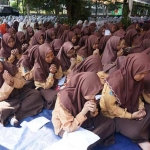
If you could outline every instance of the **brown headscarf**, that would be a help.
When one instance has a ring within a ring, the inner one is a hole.
[[[135,46],[140,43],[145,39],[146,32],[144,32],[141,34],[136,36],[133,42],[134,47]]]
[[[19,22],[18,21],[14,21],[13,25],[12,26],[15,30],[17,33],[18,31]]]
[[[143,80],[139,81],[135,81],[134,78],[135,75],[141,73],[145,72],[150,70],[150,60],[146,54],[142,53],[139,54],[129,55],[126,60],[123,67],[122,67],[118,70],[109,76],[106,80],[107,80],[106,82],[109,86],[116,98],[118,104],[123,108],[127,108],[127,111],[131,113],[132,113],[138,110],[139,102],[139,97],[143,89],[142,82],[143,84]]]
[[[86,36],[81,37],[78,43],[79,46],[81,47],[85,46],[86,40],[87,40],[89,36],[88,35],[84,35]]]
[[[29,47],[30,48],[35,45],[39,45],[39,42],[38,42],[41,35],[43,35],[45,38],[45,33],[39,30],[40,31],[37,31],[34,35],[32,39],[31,44]]]
[[[88,27],[91,35],[92,34],[93,34],[96,28],[96,23],[91,23]]]
[[[148,30],[145,35],[144,38],[146,39],[150,39],[150,30]]]
[[[72,42],[72,38],[76,35],[78,34],[74,33],[76,32],[70,31],[69,32],[67,35],[67,36],[65,40],[67,42],[68,41]]]
[[[17,64],[17,66],[22,66],[29,70],[31,70],[33,68],[34,64],[34,63],[38,57],[39,55],[39,45],[36,45],[26,50],[21,57]]]
[[[145,50],[150,47],[150,39],[145,39],[137,45],[131,49],[130,53],[139,53]]]
[[[81,35],[81,29],[77,28],[76,28],[72,31],[77,35]]]
[[[103,71],[106,73],[111,74],[118,70],[119,69],[124,65],[124,61],[125,61],[127,57],[125,56],[120,56],[119,58],[118,56],[115,62],[111,64],[107,64],[103,66]]]
[[[57,33],[56,38],[60,39],[65,29],[63,25],[59,24],[57,28]]]
[[[67,54],[68,51],[69,53],[69,49],[70,51],[73,47],[73,44],[72,43],[68,41],[69,42],[65,42],[62,46],[59,52],[58,53],[57,57],[60,61],[62,68],[63,72],[64,71],[68,70],[71,64],[70,59],[71,58],[68,58],[66,54]]]
[[[125,31],[124,29],[121,29],[117,30],[114,34],[113,32],[113,36],[117,36],[121,38],[123,38],[124,37],[126,32]]]
[[[101,55],[102,54],[105,48],[107,41],[113,36],[111,35],[106,35],[108,36],[103,36],[100,40],[99,48],[100,50]]]
[[[29,44],[29,42],[32,36],[34,35],[34,31],[32,27],[28,27],[25,34],[25,39],[28,44]],[[32,31],[33,35],[31,36],[28,34],[31,33]]]
[[[90,35],[86,41],[85,46],[80,48],[78,52],[78,54],[84,58],[88,57],[88,56],[92,55],[94,50],[93,49],[93,45],[97,43],[98,42],[99,44],[99,38],[95,35],[91,35],[91,37]]]
[[[129,25],[126,30],[126,32],[127,32],[132,29],[135,29],[136,23],[132,23],[134,24]]]
[[[89,28],[87,26],[83,28],[81,34],[82,32],[82,36],[88,35],[89,37],[90,33]]]
[[[23,44],[22,42],[21,44],[20,39],[24,36],[26,35],[21,31],[18,31],[16,34],[16,47],[19,51],[19,54],[22,54],[23,52],[22,50],[22,46],[25,42],[25,40]]]
[[[55,28],[51,28],[51,29],[46,30],[45,34],[46,38],[45,39],[45,43],[46,43],[50,44],[53,40],[51,37],[54,35],[56,35],[56,33],[54,29]]]
[[[62,35],[60,39],[61,39],[63,43],[66,42],[66,39],[70,31],[71,30],[65,30]]]
[[[127,43],[127,45],[131,47],[132,45],[132,43],[135,37],[138,33],[136,29],[134,28],[135,29],[131,29],[127,31],[124,38],[126,43]]]
[[[11,53],[11,50],[14,48],[10,48],[8,45],[8,42],[10,38],[13,38],[15,40],[9,33],[5,33],[2,37],[1,45],[0,56],[1,56],[7,59],[10,57]]]
[[[0,61],[1,64],[2,62],[3,68],[3,72],[0,72],[0,89],[3,84],[4,82],[3,76],[4,70],[7,70],[8,71],[10,75],[14,77],[16,75],[17,71],[17,67],[9,63]]]
[[[106,46],[103,53],[102,58],[101,60],[103,65],[112,63],[116,60],[117,56],[117,46],[119,45],[120,37],[114,36],[113,36],[107,41]]]
[[[116,24],[111,23],[107,24],[107,29],[113,34],[116,30],[116,26],[114,25]],[[113,29],[112,31],[113,27],[115,27],[115,28],[114,32]]]
[[[15,34],[16,32],[14,28],[9,28],[7,31],[7,33],[11,34]]]
[[[63,106],[75,117],[82,109],[84,105],[87,100],[83,98],[85,97],[83,96],[91,95],[95,95],[100,91],[102,86],[101,85],[99,78],[96,73],[90,72],[86,72],[84,73],[79,73],[74,76],[69,82],[67,86],[61,91],[59,92],[60,94],[60,101]]]
[[[47,30],[43,25],[40,30],[43,32],[45,32]]]
[[[60,49],[63,44],[61,40],[59,39],[54,39],[50,44],[51,47],[55,56],[57,56],[58,53]]]
[[[150,74],[149,74],[145,76],[144,79],[144,92],[148,93],[149,95],[150,91]],[[142,55],[142,53],[146,54],[149,58],[150,61],[150,47],[148,48],[141,53]]]
[[[96,73],[103,70],[103,67],[102,66],[100,57],[96,55],[93,55],[86,58],[86,59],[74,67],[72,71],[69,73],[67,77],[71,78],[78,73],[83,72],[94,72]]]
[[[52,62],[51,63],[47,63],[45,60],[45,58],[48,52],[52,51],[50,45],[49,45],[46,43],[45,43],[39,46],[39,54],[37,59],[35,63],[34,64],[34,80],[37,81],[41,82],[45,82],[50,72],[49,73],[49,68],[51,64],[55,64],[58,70],[60,66],[60,62],[59,61],[55,56]]]

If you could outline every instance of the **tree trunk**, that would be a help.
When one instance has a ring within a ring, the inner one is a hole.
[[[29,4],[27,2],[26,4],[26,10],[28,18],[29,19],[30,12],[29,8]]]

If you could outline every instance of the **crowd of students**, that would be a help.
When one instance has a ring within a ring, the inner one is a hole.
[[[63,136],[64,131],[71,132],[77,130],[80,126],[91,131],[100,136],[100,140],[93,144],[91,148],[98,143],[108,145],[114,143],[114,132],[119,132],[138,144],[144,150],[150,150],[149,136],[150,126],[150,78],[149,74],[150,68],[150,22],[133,22],[126,30],[121,22],[115,23],[102,23],[98,29],[95,22],[84,21],[84,23],[80,20],[76,25],[72,26],[65,24],[57,23],[56,27],[51,21],[39,22],[22,22],[14,21],[11,26],[5,23],[0,26],[2,36],[1,40],[0,51],[0,122],[5,126],[9,123],[13,126],[18,126],[20,121],[27,117],[35,115],[39,113],[44,109],[53,109],[52,120],[54,128],[55,135]],[[58,80],[64,76],[66,76],[65,84],[61,87],[58,86]],[[98,94],[102,94],[100,100],[96,101],[94,97]]]

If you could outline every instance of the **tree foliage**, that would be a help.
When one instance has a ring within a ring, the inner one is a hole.
[[[65,7],[67,11],[68,22],[73,23],[80,19],[86,19],[88,18],[90,14],[90,10],[86,8],[85,9],[86,3],[86,1],[82,0],[22,0],[24,13],[27,13],[25,12],[26,8],[25,9],[27,3],[29,8],[29,9],[37,12],[37,14],[39,14],[41,10],[46,12],[46,14],[54,14],[59,17],[62,13],[63,7]]]

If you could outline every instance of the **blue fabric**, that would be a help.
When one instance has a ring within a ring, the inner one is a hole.
[[[10,125],[6,126],[8,127],[2,127],[4,126],[0,125],[0,150],[9,150],[7,149],[16,150],[43,150],[48,146],[52,145],[53,143],[58,141],[60,138],[54,134],[53,126],[51,122],[49,122],[36,132],[33,133],[33,132],[29,130],[27,126],[21,127],[13,127]],[[92,150],[141,150],[138,145],[134,143],[129,139],[125,137],[120,134],[115,134],[115,144],[114,144],[110,146],[102,146],[98,145]],[[23,120],[28,122],[37,117],[42,116],[46,117],[47,119],[51,120],[52,113],[53,112],[49,110],[45,110],[38,115],[31,117],[25,118],[27,119]]]

